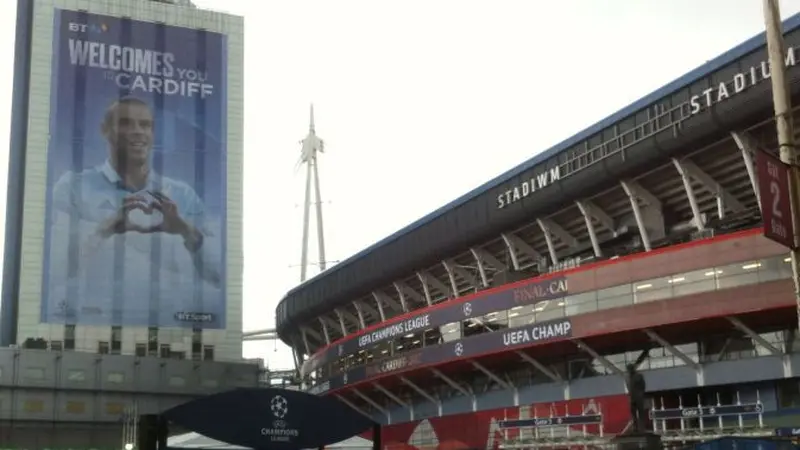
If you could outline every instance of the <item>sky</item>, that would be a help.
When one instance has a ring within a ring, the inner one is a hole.
[[[308,131],[309,104],[314,103],[317,132],[327,147],[320,161],[327,259],[332,263],[343,260],[494,177],[571,136],[763,30],[761,0],[564,0],[545,2],[526,0],[417,0],[395,1],[357,0],[193,0],[197,6],[245,16],[245,22],[244,329],[251,330],[274,327],[274,309],[281,297],[299,282],[304,172],[296,170],[301,140]],[[264,358],[272,369],[292,367],[292,356],[281,343],[246,342],[244,357]],[[0,65],[0,136],[9,136],[12,66]],[[0,15],[0,52],[12,62],[14,13]],[[8,145],[0,146],[0,186],[6,186]],[[800,12],[800,0],[780,0],[783,17]],[[0,222],[5,218],[5,188],[0,196]],[[310,261],[318,262],[316,244],[311,241]]]

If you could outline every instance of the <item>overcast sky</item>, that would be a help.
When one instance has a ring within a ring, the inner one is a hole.
[[[299,279],[304,173],[295,170],[302,139],[308,131],[309,102],[315,105],[317,134],[327,142],[320,164],[328,260],[340,261],[508,169],[572,135],[763,30],[761,0],[565,0],[546,2],[526,0],[408,0],[404,1],[194,0],[198,6],[246,16],[245,89],[245,330],[273,327],[275,304]],[[8,9],[0,18],[0,46],[7,62],[0,69],[0,136],[8,136],[12,71],[14,14]],[[273,368],[290,368],[292,358],[284,346],[265,342],[245,345],[245,357],[264,357]],[[0,222],[4,217],[8,145],[0,145]],[[782,16],[787,17],[800,11],[800,0],[781,0]],[[312,241],[310,260],[316,261],[316,247]]]

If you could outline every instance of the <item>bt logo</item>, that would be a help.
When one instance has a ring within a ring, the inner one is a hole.
[[[106,24],[95,25],[97,24],[85,24],[70,22],[68,26],[70,32],[89,33],[103,33],[109,30]]]

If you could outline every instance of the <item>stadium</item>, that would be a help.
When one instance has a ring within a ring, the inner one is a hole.
[[[755,153],[777,149],[765,39],[762,33],[691,72],[288,292],[276,309],[277,334],[290,347],[310,392],[335,397],[386,425],[382,441],[391,448],[486,448],[595,446],[631,427],[624,377],[627,364],[636,364],[646,380],[653,430],[667,442],[690,442],[728,435],[765,436],[800,423],[800,355],[795,350],[798,319],[788,249],[763,236]],[[800,100],[800,14],[784,22],[788,84],[794,101]]]

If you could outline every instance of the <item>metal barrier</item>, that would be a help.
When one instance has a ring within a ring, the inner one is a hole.
[[[666,408],[664,398],[653,399],[653,407],[649,412],[653,432],[660,435],[665,448],[693,448],[700,443],[726,438],[742,438],[750,441],[754,438],[774,438],[776,430],[764,426],[764,407],[760,399],[760,394],[757,390],[755,402],[742,402],[738,391],[734,404],[722,404],[719,394],[714,404],[704,404],[698,395],[695,404],[689,404],[678,395],[678,408]],[[551,407],[549,416],[537,416],[498,421],[498,425],[503,432],[503,441],[499,448],[504,449],[547,449],[568,447],[572,449],[582,448],[603,449],[617,447],[610,440],[615,436],[606,434],[603,424],[603,413],[590,401],[576,415],[566,409],[560,414],[555,405]]]

